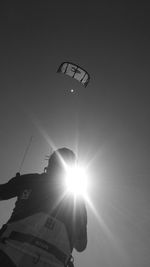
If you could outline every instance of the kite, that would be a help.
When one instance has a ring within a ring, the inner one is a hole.
[[[81,67],[73,63],[69,62],[62,62],[57,71],[57,73],[62,73],[67,75],[77,80],[85,87],[87,86],[90,80],[90,76],[88,72]]]

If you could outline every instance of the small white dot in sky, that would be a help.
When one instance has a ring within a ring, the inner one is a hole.
[[[73,93],[74,93],[74,89],[71,89],[70,92]]]

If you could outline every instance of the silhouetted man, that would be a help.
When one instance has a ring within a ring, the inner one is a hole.
[[[14,210],[8,222],[2,227],[0,235],[0,266],[5,267],[14,267],[18,266],[23,267],[31,266],[44,267],[54,267],[69,266],[72,252],[74,248],[79,252],[81,252],[86,248],[87,242],[87,214],[84,201],[82,198],[76,199],[71,194],[67,193],[64,184],[64,179],[65,171],[64,164],[73,164],[76,160],[75,154],[70,150],[66,148],[60,148],[52,153],[44,173],[40,174],[35,173],[33,174],[17,175],[7,183],[0,185],[0,200],[6,200],[12,198],[17,197]]]

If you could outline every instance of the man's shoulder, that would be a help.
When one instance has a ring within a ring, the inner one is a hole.
[[[32,181],[33,180],[42,178],[42,174],[36,173],[28,173],[24,174],[21,174],[19,178],[19,176],[17,177],[18,181],[19,179],[23,182],[24,181]]]
[[[23,174],[17,173],[16,176],[9,180],[9,182],[20,183],[24,183],[25,181],[25,183],[29,181],[32,181],[36,179],[41,179],[39,178],[43,175],[42,174],[36,173],[29,173]]]
[[[37,173],[24,173],[26,174],[21,174],[17,176],[22,178],[22,179],[30,177],[31,178],[39,177],[43,174]]]

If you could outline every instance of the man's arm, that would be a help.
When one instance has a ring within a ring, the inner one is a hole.
[[[81,252],[85,250],[87,245],[87,228],[85,225],[84,229],[82,229],[80,233],[75,237],[74,241],[74,245],[75,249],[79,252]]]
[[[10,181],[6,182],[8,183],[0,184],[0,200],[7,200],[9,199],[17,196],[17,192],[16,181],[16,177],[12,178]]]
[[[86,208],[84,202],[80,203],[79,202],[77,209],[75,222],[74,237],[74,248],[79,252],[81,252],[86,249],[87,243],[87,213]]]

